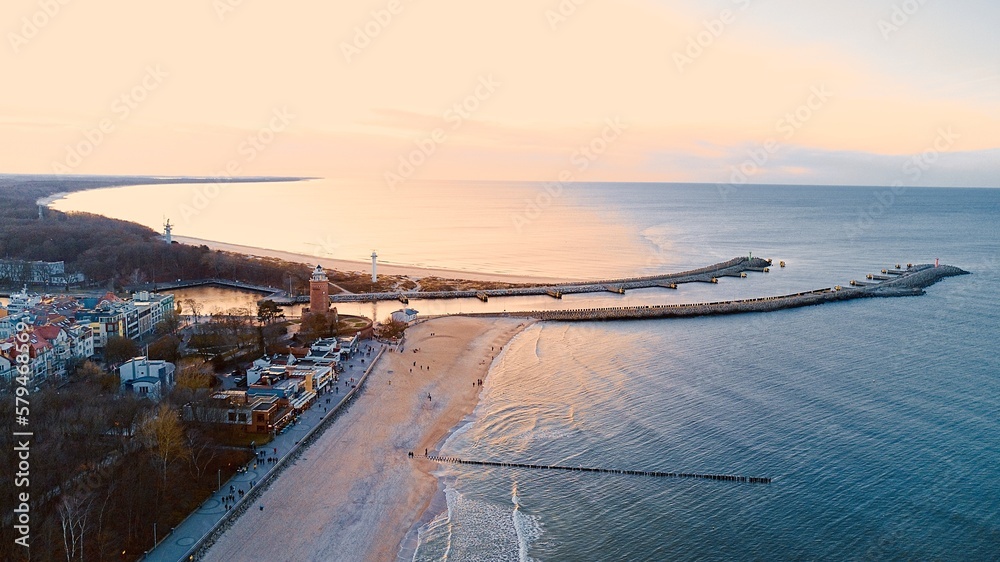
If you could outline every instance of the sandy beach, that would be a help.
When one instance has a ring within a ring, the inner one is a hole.
[[[211,548],[203,560],[218,561],[262,560],[363,560],[382,561],[396,559],[403,538],[425,512],[438,490],[437,480],[430,473],[437,463],[407,456],[409,450],[421,456],[426,448],[432,452],[452,429],[475,408],[481,388],[472,383],[486,376],[494,354],[529,323],[522,319],[447,317],[422,322],[407,330],[403,351],[384,354],[357,400],[308,450],[265,491],[255,506],[242,515]]]
[[[319,264],[326,268],[342,271],[371,272],[371,262],[351,261],[248,246],[174,235],[173,239],[180,243],[199,246],[204,245],[212,249],[265,257],[271,257],[298,263]],[[570,281],[571,279],[521,276],[495,273],[488,273],[387,264],[379,262],[378,267],[379,274],[407,276],[416,279],[432,276],[449,279],[459,279],[477,281],[494,281],[512,283],[521,283],[544,284]]]

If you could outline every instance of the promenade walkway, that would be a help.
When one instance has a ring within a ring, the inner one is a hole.
[[[340,382],[336,385],[336,391],[319,396],[310,409],[302,413],[296,422],[270,442],[258,448],[265,457],[278,457],[278,463],[249,461],[245,472],[239,472],[230,479],[221,483],[221,489],[217,491],[173,530],[164,529],[159,543],[140,560],[163,562],[176,562],[188,559],[201,541],[214,531],[227,515],[236,516],[251,505],[270,479],[277,476],[300,448],[309,445],[304,442],[311,430],[329,418],[336,415],[340,407],[354,396],[351,380],[358,384],[379,358],[382,351],[391,347],[374,341],[363,342],[359,351],[347,362],[345,371],[339,375]],[[230,486],[236,491],[237,503],[226,512],[224,498],[230,494]],[[238,490],[243,490],[244,494],[241,499]]]

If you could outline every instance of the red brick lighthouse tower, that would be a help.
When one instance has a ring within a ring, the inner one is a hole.
[[[309,312],[324,314],[328,312],[330,307],[329,292],[329,281],[322,267],[318,264],[313,272],[310,282],[310,301]]]

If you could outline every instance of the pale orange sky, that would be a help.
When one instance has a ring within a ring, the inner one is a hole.
[[[419,179],[500,179],[553,180],[566,170],[578,181],[731,181],[741,167],[751,182],[833,184],[1000,185],[1000,40],[989,26],[1000,20],[1000,9],[987,1],[926,2],[910,13],[892,11],[907,3],[853,0],[835,3],[751,0],[685,1],[625,0],[476,2],[467,0],[421,0],[283,3],[248,0],[182,0],[170,3],[7,0],[0,9],[5,45],[0,51],[5,86],[0,96],[0,172],[196,175],[307,175],[387,181],[387,173]],[[927,162],[915,174],[911,156],[926,153]],[[428,156],[411,154],[422,140]],[[599,152],[581,156],[580,147],[590,145]],[[399,165],[408,157],[414,170]],[[470,110],[454,111],[464,101]]]

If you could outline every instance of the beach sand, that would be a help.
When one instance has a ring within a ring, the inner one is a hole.
[[[460,421],[474,410],[481,389],[472,383],[486,376],[493,356],[530,322],[521,319],[446,317],[425,321],[407,329],[403,352],[386,352],[368,378],[365,389],[343,415],[332,424],[316,442],[263,493],[262,497],[221,536],[203,559],[213,561],[268,560],[324,561],[343,560],[383,561],[396,559],[402,540],[427,509],[438,490],[438,480],[429,473],[438,467],[434,462],[406,456],[409,451],[423,456],[425,448],[432,451]]]
[[[175,235],[172,239],[180,243],[197,246],[204,245],[212,249],[257,256],[278,258],[286,261],[313,265],[319,264],[328,269],[351,272],[371,272],[371,263],[330,258],[254,247]],[[433,276],[448,279],[456,279],[476,281],[493,281],[511,283],[519,283],[542,284],[566,282],[571,280],[563,278],[533,277],[494,273],[488,273],[388,264],[379,262],[377,267],[380,274],[406,276],[416,279]]]

